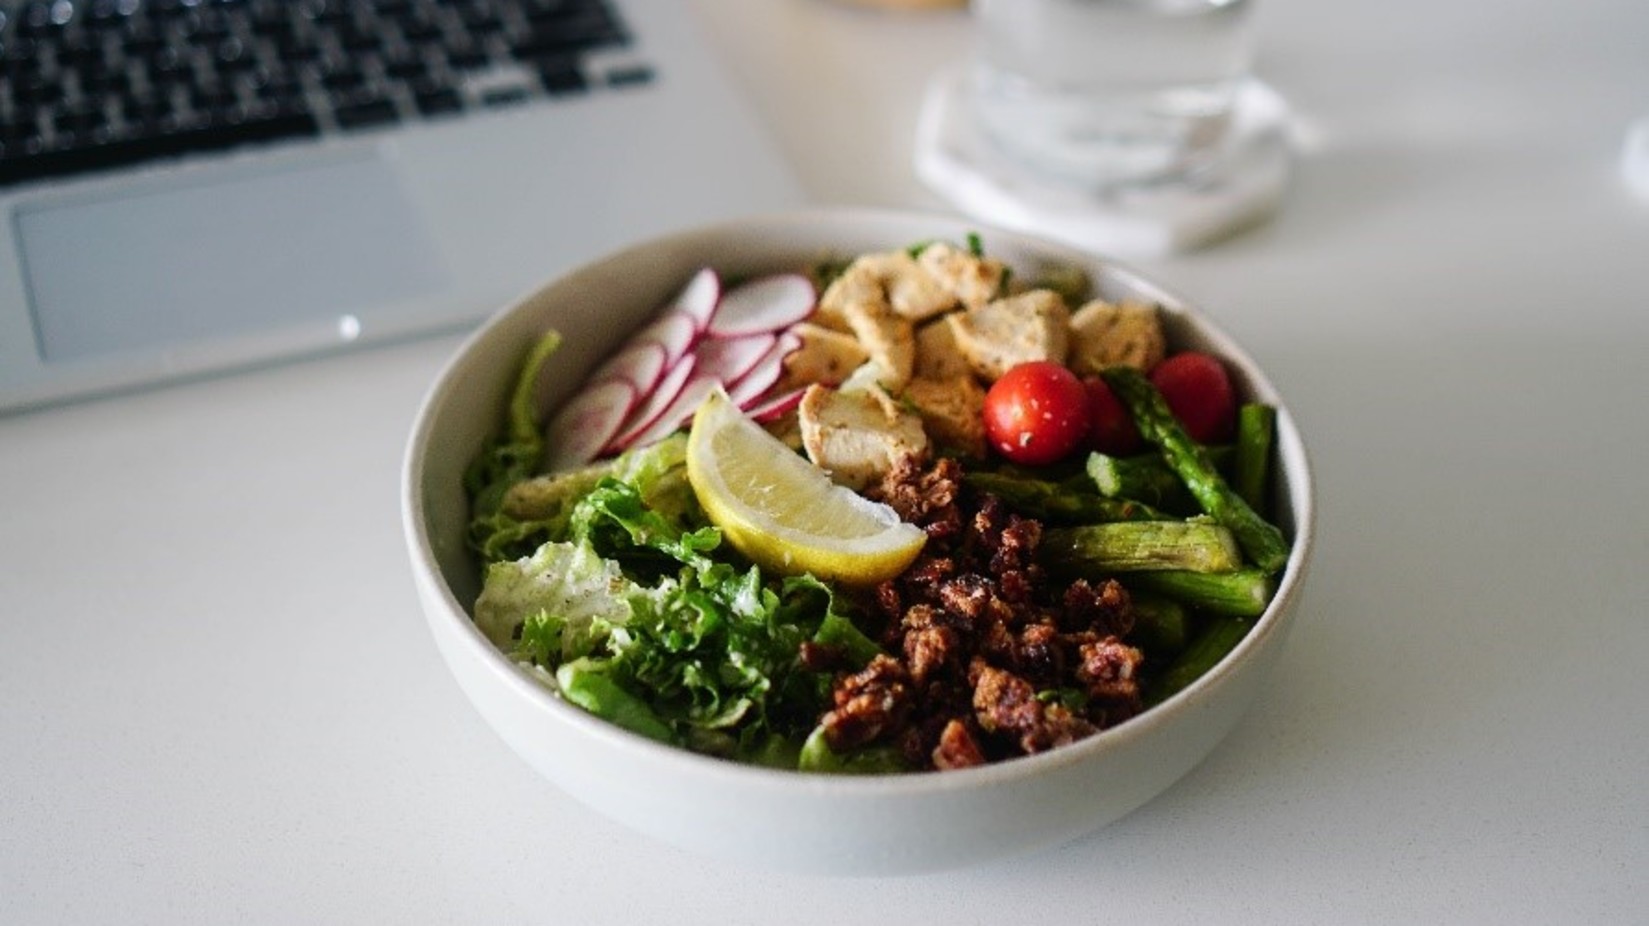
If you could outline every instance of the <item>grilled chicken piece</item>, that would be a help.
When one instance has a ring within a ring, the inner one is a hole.
[[[937,444],[954,448],[976,457],[983,457],[987,449],[983,415],[986,392],[969,371],[946,380],[914,378],[907,386],[902,396],[917,412],[929,437]]]
[[[1162,360],[1166,351],[1165,339],[1157,306],[1132,301],[1115,304],[1096,299],[1085,304],[1070,317],[1070,367],[1079,375],[1096,374],[1108,367],[1122,365],[1148,370]]]
[[[1050,290],[1038,289],[991,302],[979,308],[945,316],[959,348],[976,375],[993,382],[1019,363],[1042,360],[1064,363],[1068,354],[1070,314],[1062,297]]]
[[[930,447],[920,419],[902,410],[887,394],[873,387],[851,393],[813,384],[807,389],[797,412],[803,447],[811,461],[838,483],[857,490],[880,480],[902,458],[926,459]]]
[[[961,376],[972,376],[972,367],[958,345],[951,325],[943,317],[919,326],[915,331],[916,349],[913,377],[917,379],[948,380]]]
[[[867,302],[849,306],[845,312],[846,322],[871,362],[876,363],[881,369],[880,384],[891,391],[900,391],[913,375],[916,348],[913,324],[911,320],[892,311],[885,302]]]
[[[853,334],[834,330],[808,322],[800,322],[788,329],[801,338],[801,347],[783,360],[784,373],[773,391],[783,392],[815,384],[838,385],[870,357]]]
[[[879,302],[900,316],[919,322],[954,308],[957,303],[956,295],[906,251],[898,250],[865,255],[858,258],[826,289],[820,300],[820,309],[828,325],[832,319],[845,317],[852,307]]]
[[[997,260],[983,257],[941,241],[926,246],[916,259],[918,264],[967,309],[979,308],[998,296],[1001,292],[1005,274],[1004,264]]]

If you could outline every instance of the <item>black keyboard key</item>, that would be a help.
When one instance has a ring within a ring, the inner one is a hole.
[[[458,113],[463,109],[463,101],[457,91],[449,87],[438,87],[415,93],[414,98],[417,109],[425,116],[434,116]]]
[[[26,37],[38,37],[47,35],[59,29],[69,21],[73,12],[72,4],[59,5],[48,0],[32,0],[21,7],[17,12],[13,27],[19,35]]]
[[[399,121],[401,101],[410,101],[409,116],[434,117],[469,111],[471,100],[452,81],[496,63],[501,50],[530,70],[550,96],[588,91],[592,80],[604,87],[629,87],[653,82],[654,72],[643,64],[585,76],[584,52],[629,42],[607,0],[29,0],[0,3],[0,103],[7,104],[0,130],[0,185],[249,142],[319,134],[323,128],[357,129]],[[476,108],[511,106],[543,98],[538,85],[482,86]],[[311,114],[310,101],[326,111]]]
[[[500,87],[487,90],[482,93],[480,99],[481,104],[489,108],[501,108],[526,103],[530,98],[530,92],[526,87]]]
[[[95,74],[83,74],[80,79],[81,92],[84,96],[99,98],[115,96],[131,92],[132,80],[123,72],[102,72]]]
[[[118,28],[140,9],[140,4],[134,0],[94,0],[89,5],[82,20],[90,30],[108,30]]]
[[[536,26],[523,38],[512,45],[512,52],[518,59],[534,59],[553,54],[570,54],[607,46],[622,45],[626,40],[625,34],[604,16],[585,16],[549,25]]]
[[[249,74],[245,81],[256,99],[267,103],[280,104],[296,103],[304,99],[305,93],[301,82],[289,72],[271,70],[260,66]]]
[[[363,30],[353,26],[340,30],[337,36],[338,43],[345,53],[357,56],[375,53],[381,49],[383,44],[382,36],[378,32]]]
[[[65,97],[65,88],[61,82],[47,75],[36,72],[18,76],[11,81],[13,99],[18,106],[36,107],[60,102]]]
[[[183,74],[192,70],[192,66],[185,52],[173,46],[161,46],[153,55],[148,58],[146,64],[151,80],[157,82],[166,82],[176,75]]]
[[[504,31],[505,23],[498,9],[491,3],[473,1],[459,5],[456,11],[458,18],[467,34],[477,37],[491,35]]]
[[[423,46],[438,45],[444,40],[444,33],[439,24],[434,21],[418,15],[414,15],[401,19],[401,30],[404,41],[414,47]]]
[[[147,126],[158,125],[175,113],[175,105],[169,95],[149,95],[147,96],[125,96],[121,102],[122,115],[126,123],[137,126]]]
[[[239,37],[230,36],[214,44],[212,51],[212,62],[219,72],[231,72],[251,68],[256,62],[256,56]]]
[[[405,51],[389,54],[381,60],[385,74],[396,80],[408,83],[413,83],[422,79],[429,73],[428,65],[421,55]]]
[[[266,9],[261,8],[252,14],[249,30],[252,35],[272,40],[291,35],[295,30],[288,10],[283,5]]]
[[[638,65],[612,70],[605,76],[609,86],[620,87],[631,87],[645,85],[652,82],[655,75],[652,68],[642,65]]]
[[[197,151],[223,148],[246,142],[270,141],[293,136],[314,136],[320,128],[312,116],[304,112],[271,112],[256,120],[237,123],[198,119],[175,119],[163,122],[154,134],[117,136],[102,144],[72,149],[52,148],[34,154],[0,159],[0,187],[36,179],[90,172],[172,157]]]
[[[131,34],[122,36],[118,41],[125,58],[130,59],[144,59],[151,58],[163,48],[165,43],[159,35],[147,29],[140,29]]]
[[[365,75],[350,61],[332,61],[323,65],[319,70],[321,84],[334,95],[349,93],[359,90],[366,82]]]
[[[335,107],[334,116],[339,126],[346,129],[365,128],[399,121],[399,115],[392,101],[379,97],[359,100]]]
[[[60,110],[53,116],[53,126],[57,134],[57,146],[64,147],[71,145],[92,145],[106,143],[113,133],[101,108],[88,106]]]
[[[25,38],[11,38],[0,45],[0,73],[11,75],[38,72],[40,56],[38,43]]]
[[[233,88],[227,85],[214,83],[209,85],[193,87],[189,95],[191,105],[197,110],[212,113],[225,112],[233,108],[238,103],[238,98]]]
[[[297,5],[300,15],[320,25],[334,27],[348,21],[352,16],[351,4],[343,0],[303,0]]]
[[[38,154],[44,147],[44,138],[36,131],[32,118],[27,124],[16,122],[0,126],[0,171],[4,170],[5,163],[9,160],[14,161]]]
[[[539,73],[540,79],[546,91],[553,95],[560,95],[583,92],[588,89],[588,83],[574,58],[557,55],[550,55],[533,62]]]
[[[483,69],[490,61],[490,57],[483,46],[473,42],[465,41],[449,45],[446,51],[447,62],[451,68],[462,71]]]
[[[70,37],[66,36],[55,45],[57,62],[60,69],[79,72],[91,69],[103,69],[105,65],[102,43],[82,33]]]

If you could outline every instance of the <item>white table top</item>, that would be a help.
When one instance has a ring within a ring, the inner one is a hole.
[[[1649,5],[1633,0],[1588,3],[1265,0],[1259,71],[1298,108],[1306,150],[1286,207],[1272,223],[1207,251],[1142,265],[1204,304],[1271,372],[1302,426],[1319,475],[1321,545],[1299,624],[1266,691],[1232,736],[1182,782],[1125,820],[1064,848],[975,870],[905,879],[840,881],[729,869],[633,835],[544,784],[481,723],[441,665],[417,608],[398,526],[397,469],[416,403],[457,339],[432,340],[0,420],[0,923],[447,922],[711,923],[972,922],[1642,922],[1649,913],[1649,500],[1642,469],[1649,458],[1649,202],[1629,196],[1616,164],[1629,122],[1649,110]],[[935,207],[909,167],[911,125],[926,75],[964,54],[969,26],[962,14],[881,15],[810,0],[695,0],[702,18],[819,202]]]

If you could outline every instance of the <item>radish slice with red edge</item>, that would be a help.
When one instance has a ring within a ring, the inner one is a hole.
[[[672,303],[669,311],[677,312],[693,320],[697,331],[703,331],[708,327],[713,315],[717,312],[722,295],[721,277],[712,269],[707,267],[698,271],[683,288]]]
[[[698,375],[689,380],[672,401],[655,419],[651,424],[629,438],[626,443],[627,449],[640,448],[658,442],[688,424],[699,406],[713,391],[721,386],[720,380],[711,376]]]
[[[592,384],[611,379],[618,379],[632,384],[638,394],[646,394],[652,389],[664,372],[667,364],[667,352],[661,344],[650,341],[636,341],[629,344],[598,367],[588,380]]]
[[[776,420],[799,406],[807,389],[802,388],[780,394],[779,396],[756,403],[747,410],[747,415],[754,420],[764,424]]]
[[[756,367],[766,356],[778,340],[778,335],[764,332],[746,336],[730,338],[710,337],[701,340],[694,350],[698,360],[697,370],[702,374],[716,376],[726,383],[735,382]]]
[[[616,435],[607,441],[604,451],[610,453],[622,451],[632,445],[636,437],[648,428],[666,410],[692,377],[696,361],[695,355],[689,354],[664,374],[659,383],[624,420]]]
[[[666,366],[673,366],[692,350],[700,335],[696,320],[685,313],[671,310],[666,312],[638,332],[631,340],[642,343],[655,343],[665,350]]]
[[[790,332],[785,332],[776,338],[775,344],[746,375],[728,386],[729,397],[740,409],[745,409],[763,398],[769,389],[775,385],[783,375],[785,358],[802,346],[802,338]]]
[[[547,471],[555,472],[580,466],[596,458],[616,432],[637,400],[638,392],[632,384],[622,379],[609,379],[585,389],[562,407],[547,425],[545,432]]]
[[[709,334],[716,337],[734,337],[766,331],[777,331],[806,318],[814,309],[817,297],[812,282],[804,275],[797,273],[781,273],[751,280],[725,291],[707,329]]]

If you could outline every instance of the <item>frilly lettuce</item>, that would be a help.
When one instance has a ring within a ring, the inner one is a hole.
[[[625,593],[632,584],[623,576],[617,564],[603,559],[586,545],[550,542],[541,545],[530,558],[491,564],[486,572],[483,588],[474,608],[474,622],[495,645],[507,650],[515,647],[529,618],[556,622],[558,636],[565,629],[576,635],[587,635],[592,624],[603,628],[628,618]]]
[[[861,633],[833,589],[809,577],[772,580],[722,544],[720,531],[708,524],[686,477],[685,438],[680,435],[575,472],[533,476],[544,450],[531,415],[532,387],[556,340],[550,336],[528,357],[507,414],[504,432],[477,460],[466,481],[472,500],[471,541],[485,565],[484,583],[473,617],[482,633],[573,704],[637,733],[709,754],[795,768],[806,736],[828,704],[830,674],[808,670],[799,660],[802,644],[811,640],[840,652],[847,664],[864,664],[879,648]]]
[[[490,565],[475,611],[475,622],[495,644],[554,681],[566,700],[635,732],[711,754],[794,767],[802,740],[828,701],[829,674],[807,670],[798,659],[802,643],[811,640],[837,648],[851,662],[865,662],[878,648],[858,631],[828,586],[805,576],[767,583],[757,567],[714,559],[721,535],[711,526],[687,531],[642,503],[635,487],[608,478],[577,504],[570,541],[544,542],[531,557]]]

